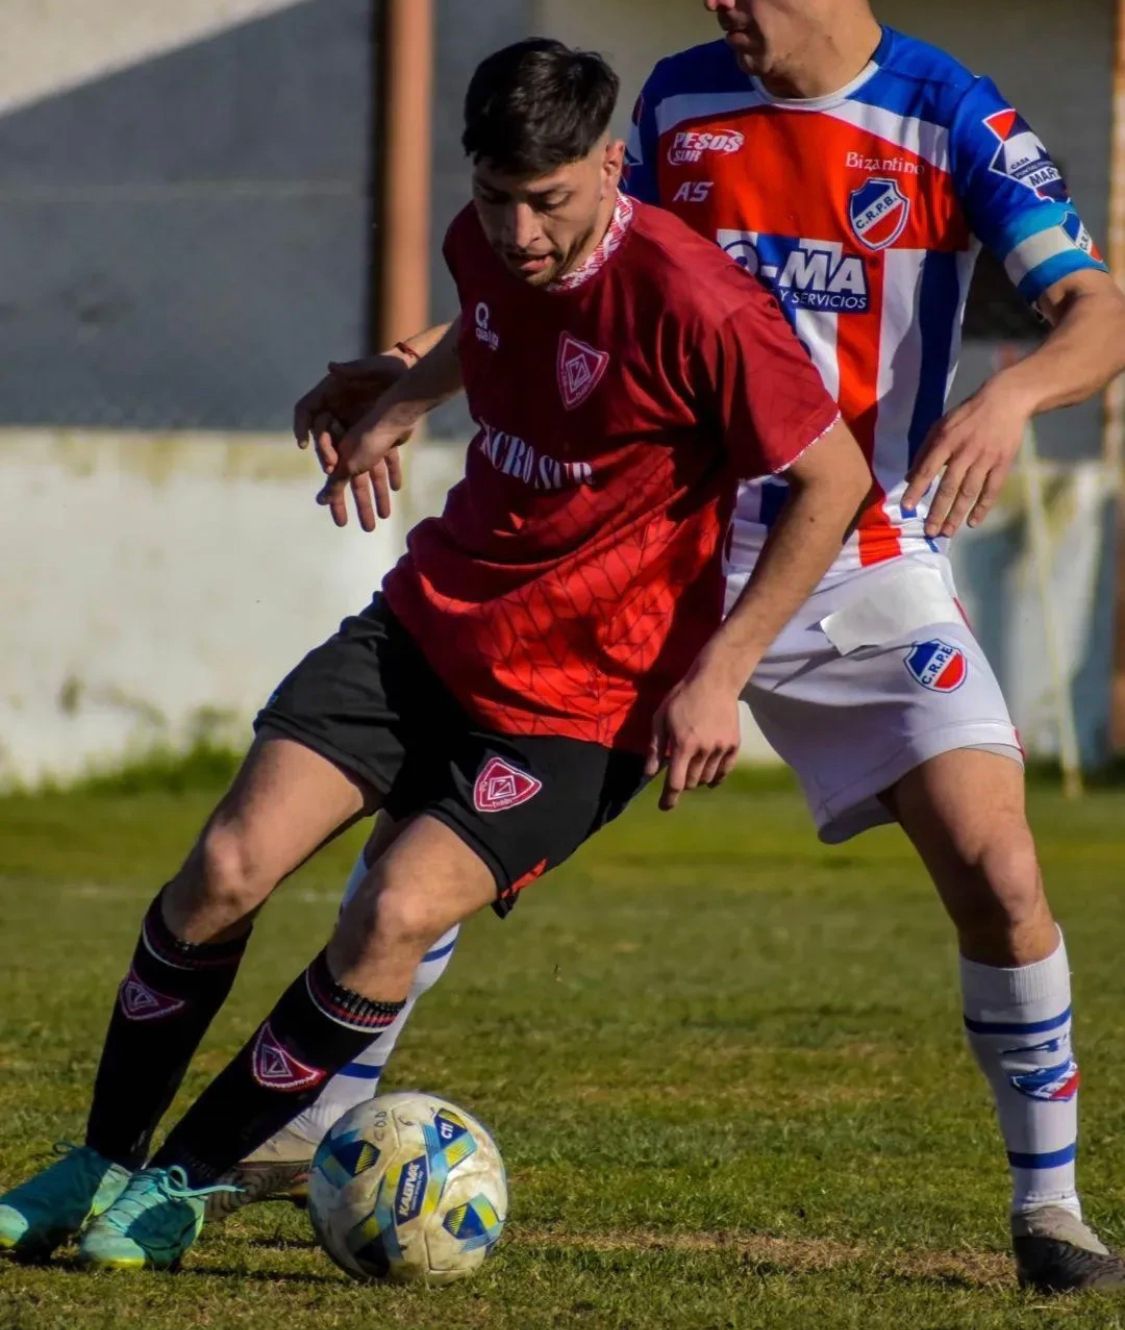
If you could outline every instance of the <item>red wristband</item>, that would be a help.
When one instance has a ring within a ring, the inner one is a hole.
[[[422,358],[416,350],[404,341],[399,341],[394,344],[394,349],[399,351],[415,364]]]

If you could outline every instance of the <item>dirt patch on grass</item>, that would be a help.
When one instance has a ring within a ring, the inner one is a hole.
[[[889,1251],[866,1244],[846,1244],[827,1239],[783,1238],[760,1234],[704,1233],[661,1233],[648,1230],[611,1231],[598,1234],[570,1234],[547,1230],[516,1229],[512,1236],[520,1243],[594,1251],[673,1252],[688,1254],[722,1254],[751,1267],[766,1267],[789,1273],[814,1273],[852,1264],[874,1267],[885,1277],[959,1284],[977,1287],[1000,1287],[1014,1283],[1013,1262],[1005,1254],[920,1250]]]

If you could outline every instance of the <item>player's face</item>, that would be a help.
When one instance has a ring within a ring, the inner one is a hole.
[[[473,169],[473,199],[488,241],[511,272],[532,286],[545,286],[569,272],[599,238],[610,218],[623,165],[624,143],[605,138],[585,157],[533,178],[508,176],[481,162]]]
[[[768,77],[771,72],[786,68],[807,38],[810,25],[814,20],[813,10],[818,6],[808,0],[703,0],[707,10],[715,14],[730,46],[744,71],[753,76]]]

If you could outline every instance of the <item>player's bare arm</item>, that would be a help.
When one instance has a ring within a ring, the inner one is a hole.
[[[325,376],[295,403],[293,429],[299,448],[306,449],[312,440],[322,470],[327,476],[336,466],[338,443],[348,429],[372,409],[380,397],[412,366],[438,344],[449,328],[449,323],[442,323],[417,334],[374,356],[343,362],[330,362]],[[396,446],[369,472],[374,511],[379,519],[386,520],[391,516],[391,493],[400,490],[402,482],[401,458]]]
[[[318,502],[329,508],[337,526],[347,526],[346,489],[351,488],[361,526],[367,531],[374,531],[376,514],[367,482],[369,475],[396,447],[426,413],[458,392],[462,385],[460,364],[457,351],[460,323],[459,319],[448,325],[439,341],[411,368],[405,371],[369,411],[356,422],[341,439],[329,478],[318,497]]]
[[[1102,390],[1125,369],[1125,297],[1109,273],[1088,268],[1071,274],[1048,288],[1037,304],[1053,329],[1032,355],[992,377],[979,391],[935,425],[913,469],[903,503],[906,508],[915,508],[944,467],[945,473],[929,511],[926,527],[929,536],[952,536],[966,520],[975,528],[993,507],[1021,445],[1028,422],[1039,413],[1080,403]]]
[[[871,488],[871,474],[859,445],[843,421],[838,421],[785,472],[791,494],[766,542],[754,572],[729,615],[700,654],[690,672],[668,698],[656,716],[647,772],[654,775],[664,760],[668,766],[660,807],[671,810],[684,790],[720,783],[735,765],[740,747],[738,699],[769,645],[806,600],[835,559]]]

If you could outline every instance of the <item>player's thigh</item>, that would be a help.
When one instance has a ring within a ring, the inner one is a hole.
[[[276,885],[326,842],[352,823],[369,801],[369,794],[353,776],[294,740],[258,735],[229,791],[216,807],[181,868],[165,890],[163,902],[166,921],[175,932],[191,940],[213,939],[253,915]]]

